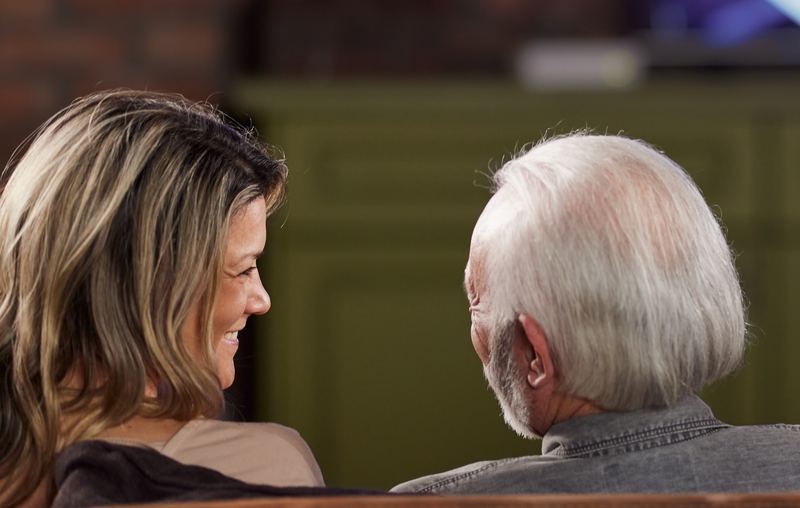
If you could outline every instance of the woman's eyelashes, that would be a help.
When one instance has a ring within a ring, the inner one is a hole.
[[[252,266],[241,273],[239,274],[240,276],[249,277],[253,272],[257,270],[257,268],[256,266]]]

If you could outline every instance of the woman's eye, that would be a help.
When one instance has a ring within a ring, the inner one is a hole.
[[[245,276],[246,277],[252,274],[252,273],[258,268],[254,266],[249,268],[240,274],[241,276]]]

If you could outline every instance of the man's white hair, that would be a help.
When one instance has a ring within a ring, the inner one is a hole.
[[[507,164],[493,176],[496,188],[509,187],[517,211],[490,241],[486,257],[486,278],[494,330],[498,330],[524,312],[537,320],[546,334],[563,392],[596,402],[609,411],[673,405],[680,398],[730,373],[740,362],[745,343],[746,327],[743,299],[731,253],[718,222],[689,176],[674,162],[645,143],[621,137],[577,134],[546,140]]]

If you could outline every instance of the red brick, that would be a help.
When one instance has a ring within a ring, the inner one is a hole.
[[[228,3],[237,3],[224,0],[64,0],[65,9],[79,15],[125,15],[142,14],[162,16],[167,13],[174,13],[179,11],[185,14],[196,15],[200,13],[207,13],[229,8]]]
[[[515,19],[526,15],[530,13],[532,7],[537,8],[536,4],[542,2],[533,2],[530,0],[481,0],[476,3],[481,6],[481,8],[494,17],[506,19]]]
[[[0,83],[0,123],[10,125],[21,119],[26,119],[54,113],[53,109],[55,103],[53,90],[46,85],[28,82],[18,82],[14,83]]]
[[[0,39],[0,68],[34,69],[39,70],[45,67],[68,68],[103,67],[122,64],[127,57],[126,44],[122,37],[108,33],[88,33],[84,31],[59,31],[45,30],[36,33],[24,32],[9,33],[8,30]]]
[[[40,22],[49,20],[53,18],[56,9],[55,0],[2,0],[0,3],[0,22],[7,24],[16,24],[22,22]]]
[[[217,24],[194,23],[181,25],[161,25],[157,27],[151,27],[144,36],[142,43],[143,59],[146,63],[152,63],[158,66],[166,66],[173,69],[192,68],[204,68],[208,69],[218,67],[222,59],[225,42],[222,27]]]
[[[208,77],[204,79],[177,78],[173,79],[161,76],[138,76],[125,79],[103,80],[100,84],[96,81],[85,80],[74,84],[70,89],[71,96],[75,98],[97,91],[116,88],[126,88],[136,90],[146,90],[177,93],[182,95],[191,100],[207,100],[213,103],[221,102],[223,83],[219,80]]]

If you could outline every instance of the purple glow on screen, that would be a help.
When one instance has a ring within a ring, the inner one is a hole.
[[[766,0],[652,0],[650,10],[651,26],[653,30],[666,36],[690,30],[700,32],[705,42],[711,46],[720,47],[736,45],[756,37],[774,28],[789,26],[797,26],[795,22],[774,4]]]

